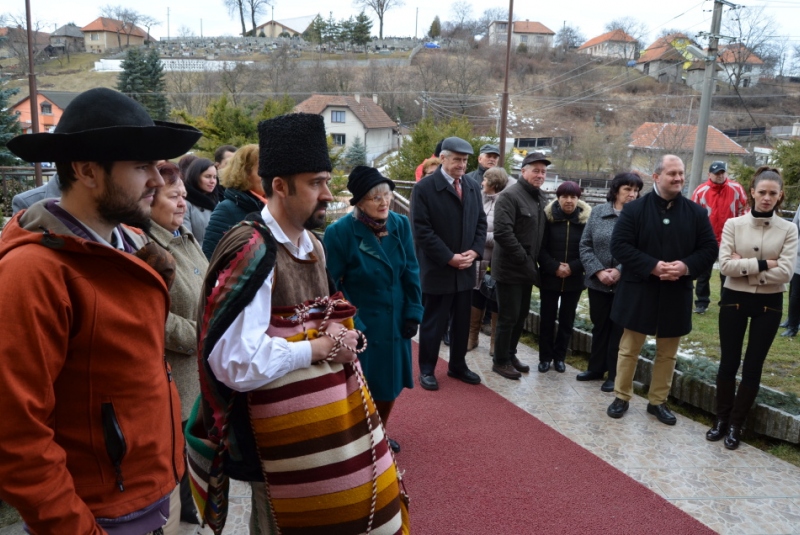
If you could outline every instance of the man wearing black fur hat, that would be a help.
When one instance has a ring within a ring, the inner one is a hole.
[[[332,284],[327,274],[324,248],[310,230],[324,226],[327,204],[334,199],[328,187],[332,172],[322,116],[295,112],[259,123],[259,174],[269,202],[260,213],[227,232],[216,247],[204,282],[202,303],[198,316],[199,363],[203,401],[189,427],[191,436],[202,427],[211,442],[226,444],[223,471],[232,478],[250,482],[252,490],[251,534],[275,533],[282,528],[304,528],[308,519],[319,532],[349,534],[381,529],[389,534],[399,532],[408,520],[402,508],[398,475],[383,430],[365,387],[361,388],[355,350],[364,345],[362,335],[345,322],[326,321],[324,326],[313,327],[308,318],[319,308],[327,311]],[[189,449],[191,479],[203,478],[202,452]],[[206,506],[204,517],[215,522],[215,512]],[[303,158],[294,158],[298,147],[303,147]],[[371,493],[356,492],[354,488],[372,488]],[[379,485],[381,500],[376,502]]]
[[[179,505],[176,486],[184,471],[183,445],[179,398],[164,358],[164,327],[169,308],[169,287],[175,261],[153,244],[144,244],[143,236],[122,225],[147,226],[155,188],[165,184],[156,167],[156,160],[177,157],[191,148],[201,135],[196,129],[175,123],[154,122],[140,104],[110,89],[100,88],[83,92],[67,107],[54,133],[20,135],[9,142],[8,149],[29,162],[56,161],[62,198],[43,200],[16,214],[0,236],[0,412],[5,417],[0,431],[0,497],[17,509],[32,533],[64,534],[137,533],[160,532],[171,506]]]

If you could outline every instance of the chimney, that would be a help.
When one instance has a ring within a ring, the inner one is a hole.
[[[373,93],[372,95],[372,99],[375,104],[378,104],[378,97],[377,93]]]
[[[355,101],[358,103],[360,103],[360,93],[355,93],[354,96]]]

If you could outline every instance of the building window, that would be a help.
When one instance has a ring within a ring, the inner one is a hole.
[[[750,79],[748,78],[744,78],[742,81],[742,86],[744,87],[748,87],[750,84]]]
[[[527,43],[528,41],[528,36],[526,35],[521,35],[520,38],[520,42],[523,43]]]
[[[496,26],[498,32],[505,32],[507,29],[507,23],[497,23]]]
[[[748,73],[752,72],[752,65],[745,65],[744,68],[744,72]]]
[[[339,146],[344,146],[346,143],[346,135],[344,134],[331,134],[333,139],[334,145]],[[345,112],[340,112],[343,113]]]
[[[344,123],[345,121],[345,111],[332,111],[331,114],[331,122],[334,123]]]
[[[535,36],[535,42],[538,44],[542,44],[544,41],[544,36],[538,35]]]
[[[50,103],[41,103],[41,113],[44,115],[52,115],[52,107]]]
[[[95,33],[92,33],[90,39],[92,41],[99,41],[99,34]]]

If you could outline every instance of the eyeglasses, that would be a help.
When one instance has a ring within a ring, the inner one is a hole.
[[[376,195],[367,199],[375,204],[380,204],[383,202],[390,203],[392,198],[392,192],[387,192],[381,195]]]

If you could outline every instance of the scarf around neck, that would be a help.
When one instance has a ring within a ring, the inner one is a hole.
[[[367,226],[379,240],[383,237],[388,236],[388,232],[386,225],[387,220],[375,220],[367,216],[363,211],[359,210],[357,217],[357,220]]]

